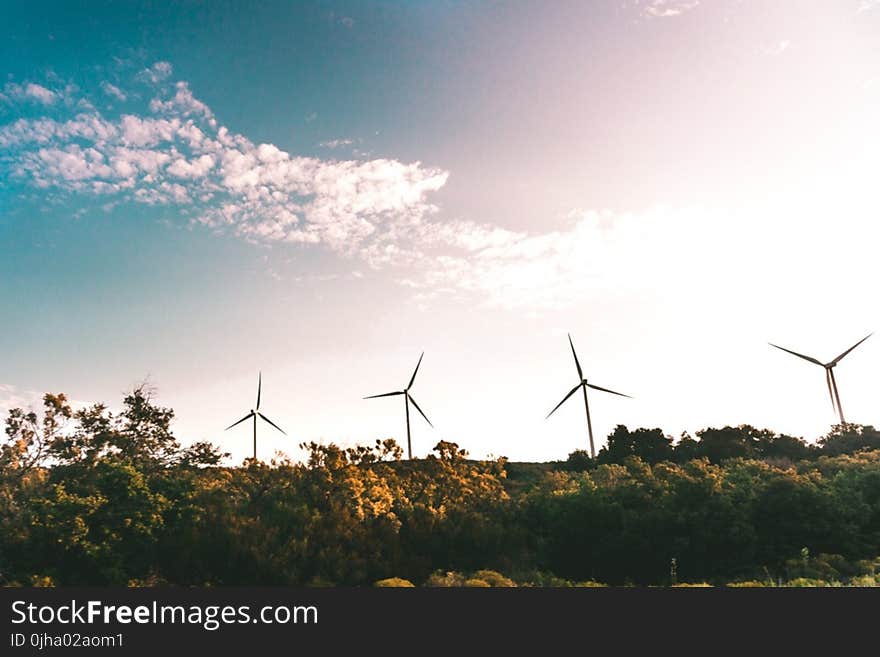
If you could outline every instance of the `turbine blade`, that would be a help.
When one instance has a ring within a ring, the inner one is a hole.
[[[583,374],[582,369],[575,351],[572,340],[570,334],[568,334],[569,341],[576,365],[578,373],[579,379],[583,380]]]
[[[287,435],[285,431],[284,431],[268,418],[264,415],[263,414],[258,412],[257,415],[265,421],[271,425],[283,434]]]
[[[772,343],[767,343],[776,348],[796,356],[813,363],[824,367],[825,365],[816,359],[796,352],[780,346],[776,345]]]
[[[397,392],[393,392],[375,395],[365,397],[362,399],[370,399],[384,397],[395,396],[405,394],[402,390]]]
[[[833,392],[832,387],[830,368],[826,368],[826,382],[828,389],[829,395],[831,400],[833,412],[837,413],[837,410]]]
[[[587,383],[586,385],[591,388],[597,390],[632,399],[631,396],[608,389],[591,384]]]
[[[433,428],[433,425],[422,410],[418,405],[411,395],[407,395],[410,401],[430,426]]]
[[[580,389],[583,383],[579,383],[578,385],[573,388],[551,412],[547,415],[545,419],[547,419],[566,401],[579,389]]]
[[[407,390],[412,387],[413,384],[415,380],[421,362],[424,355],[423,351],[418,362],[411,379],[407,387]]]
[[[828,364],[830,366],[834,366],[849,353],[858,346],[874,334],[872,333],[867,336],[845,351]]]
[[[261,371],[259,375],[258,386],[258,393],[256,405],[255,410],[259,410],[260,405],[261,393]]]
[[[228,430],[247,420],[251,418],[254,414],[255,413],[251,412],[244,417],[238,421],[234,423],[224,430]]]

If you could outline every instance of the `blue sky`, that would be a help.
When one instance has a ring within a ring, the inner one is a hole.
[[[0,344],[0,406],[31,402],[41,391],[66,391],[75,401],[116,403],[123,391],[147,377],[177,414],[182,439],[212,439],[241,459],[249,451],[247,436],[221,430],[251,407],[258,370],[263,372],[265,412],[292,436],[265,436],[264,457],[279,448],[296,457],[300,440],[360,441],[404,434],[397,403],[359,398],[405,384],[421,351],[427,352],[414,394],[438,429],[415,424],[415,452],[423,455],[440,438],[456,440],[476,453],[536,459],[560,457],[585,444],[583,411],[568,405],[547,423],[542,419],[575,382],[565,335],[571,331],[590,379],[637,399],[595,398],[594,422],[600,438],[618,423],[662,427],[673,434],[712,424],[751,422],[815,439],[834,420],[819,373],[768,350],[769,340],[828,360],[880,324],[870,296],[878,204],[873,188],[878,156],[880,7],[874,1],[757,4],[732,0],[649,0],[601,3],[261,3],[193,3],[163,7],[126,3],[9,3],[0,32]],[[849,420],[875,423],[871,382],[879,354],[870,340],[839,367],[838,380]]]

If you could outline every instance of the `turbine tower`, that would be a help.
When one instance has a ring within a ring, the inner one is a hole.
[[[261,373],[260,371],[258,382],[258,392],[257,396],[256,407],[249,412],[246,416],[229,426],[224,430],[228,430],[253,417],[253,457],[256,462],[257,456],[257,418],[260,418],[285,435],[288,435],[284,431],[263,414],[260,412],[261,390]]]
[[[872,335],[872,333],[863,338],[831,361],[824,363],[814,358],[771,343],[769,345],[820,366],[825,369],[826,377],[826,381],[833,410],[839,414],[840,424],[846,424],[843,413],[833,368],[848,354]]]
[[[596,456],[594,442],[589,405],[588,401],[587,388],[605,392],[624,397],[631,398],[630,396],[588,383],[587,379],[583,375],[582,369],[575,351],[570,334],[568,336],[577,371],[580,382],[576,385],[548,415],[545,419],[549,419],[549,417],[579,389],[583,389],[583,395],[585,406],[590,448],[591,458],[595,459]]]
[[[412,397],[409,392],[414,383],[418,371],[424,355],[423,351],[408,385],[404,390],[369,396],[363,399],[369,399],[402,395],[405,399],[406,426],[407,430],[407,437],[408,459],[412,460],[411,436],[410,421],[409,404],[411,403],[433,429],[433,425]]]

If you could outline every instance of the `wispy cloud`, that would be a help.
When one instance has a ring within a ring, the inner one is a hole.
[[[646,18],[667,18],[679,16],[700,6],[700,0],[649,0],[641,9],[641,15]]]
[[[118,100],[123,101],[127,100],[127,95],[121,89],[107,81],[103,81],[101,84],[101,89],[107,95],[117,99]]]
[[[564,224],[559,230],[542,233],[522,233],[465,222],[445,224],[424,240],[443,246],[422,261],[418,275],[404,280],[416,293],[419,301],[426,303],[439,297],[464,298],[494,307],[535,312],[564,308],[587,301],[607,303],[610,291],[619,299],[645,297],[668,289],[708,300],[737,287],[742,271],[739,253],[756,251],[749,239],[752,219],[703,208],[679,209],[656,207],[637,212],[615,213],[608,211],[574,210],[562,219]],[[742,231],[719,230],[719,226],[738,226]]]
[[[352,145],[354,144],[354,140],[346,138],[342,139],[336,139],[320,142],[318,146],[325,148],[334,149]]]
[[[763,54],[773,56],[777,56],[783,54],[791,45],[791,40],[782,40],[770,46],[763,49]]]
[[[9,410],[15,408],[30,408],[38,405],[41,395],[33,391],[23,390],[10,384],[0,383],[0,424],[5,423],[5,417]]]
[[[173,73],[173,67],[168,61],[158,61],[151,66],[143,70],[137,76],[137,80],[142,81],[149,82],[153,84],[158,84],[168,79]]]

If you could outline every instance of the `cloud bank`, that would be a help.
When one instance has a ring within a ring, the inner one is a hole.
[[[209,107],[193,95],[186,81],[171,82],[173,71],[168,62],[158,62],[137,74],[138,96],[150,96],[145,106],[133,111],[127,106],[113,114],[94,109],[86,97],[75,106],[92,108],[71,114],[19,119],[0,128],[0,148],[10,153],[3,163],[14,177],[44,189],[154,205],[174,205],[189,221],[256,241],[321,244],[346,255],[360,255],[370,262],[385,262],[396,249],[389,248],[437,210],[427,197],[446,183],[449,172],[391,159],[359,161],[326,160],[291,155],[272,144],[257,144],[220,124]],[[6,95],[13,103],[55,104],[62,93],[37,84],[7,84]],[[106,99],[122,102],[136,95],[106,81],[101,87]]]
[[[560,230],[530,234],[472,221],[443,219],[430,197],[448,182],[448,171],[387,158],[343,160],[292,155],[270,143],[256,143],[222,125],[210,107],[193,94],[187,82],[174,80],[171,64],[158,62],[134,75],[131,89],[105,82],[100,85],[101,111],[72,84],[58,90],[34,83],[8,84],[5,91],[11,102],[46,108],[46,112],[0,125],[0,164],[13,179],[53,193],[93,197],[103,205],[130,203],[170,207],[186,222],[262,244],[286,244],[304,248],[322,248],[373,267],[398,267],[398,277],[421,302],[441,297],[476,299],[493,307],[539,309],[565,307],[609,287],[636,289],[645,283],[627,274],[655,261],[656,270],[674,278],[675,262],[660,262],[656,245],[673,240],[675,235],[700,236],[707,224],[694,214],[653,211],[631,216],[579,210],[553,220]],[[640,262],[639,268],[627,267],[627,262]]]

